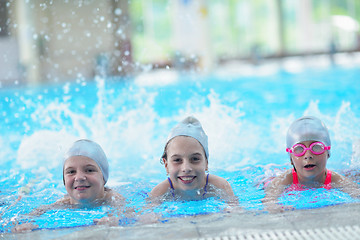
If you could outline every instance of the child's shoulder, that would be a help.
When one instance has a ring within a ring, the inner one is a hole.
[[[66,205],[71,205],[71,200],[70,196],[66,194],[64,197],[58,200],[54,203],[51,205],[54,207],[58,207]]]
[[[345,179],[345,176],[343,176],[340,174],[334,171],[331,171],[331,181],[332,183],[336,183],[340,182]]]
[[[218,188],[224,188],[224,186],[228,186],[229,184],[229,182],[225,179],[219,176],[211,174],[209,174],[208,179],[208,183],[213,185]]]
[[[287,170],[274,178],[273,178],[267,186],[267,188],[276,187],[291,185],[293,182],[293,178],[292,169],[289,169]]]
[[[344,192],[348,193],[349,194],[353,197],[355,197],[360,198],[360,189],[358,183],[355,182],[351,179],[336,172],[332,171],[331,179],[331,183],[333,188],[337,188]]]
[[[163,195],[167,192],[168,192],[168,191],[170,187],[169,181],[167,179],[163,181],[157,185],[151,190],[150,194],[149,194],[151,198],[155,198]]]
[[[225,179],[219,176],[214,175],[210,174],[208,176],[208,183],[212,185],[216,188],[223,190],[228,196],[233,197],[234,195],[233,189],[232,188],[229,182]]]
[[[119,193],[111,189],[107,188],[105,188],[106,197],[105,197],[107,202],[111,204],[116,204],[116,205],[120,204],[124,204],[125,202],[125,198]]]
[[[340,185],[340,186],[344,184],[355,184],[355,182],[354,182],[350,179],[349,178],[334,171],[331,171],[331,183],[335,185],[336,187],[336,185]]]

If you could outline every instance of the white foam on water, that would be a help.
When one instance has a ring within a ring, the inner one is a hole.
[[[45,130],[41,130],[36,132],[30,136],[24,136],[19,147],[17,152],[16,163],[24,169],[33,169],[43,167],[50,169],[52,169],[62,165],[63,160],[63,156],[66,150],[75,139],[76,141],[76,137],[69,134],[63,131],[58,132],[54,131]]]
[[[238,170],[247,165],[255,165],[261,163],[285,164],[288,158],[285,152],[285,144],[286,132],[291,123],[300,116],[296,116],[290,111],[284,115],[280,115],[276,112],[267,119],[259,119],[253,120],[248,117],[243,99],[234,92],[224,98],[214,89],[205,96],[195,95],[183,101],[183,107],[170,116],[160,116],[155,106],[155,99],[158,93],[149,91],[144,87],[131,86],[125,91],[118,93],[116,89],[112,89],[110,98],[106,97],[109,92],[105,87],[105,80],[100,78],[97,81],[97,97],[98,101],[89,115],[71,110],[70,102],[65,101],[61,104],[56,100],[45,105],[40,104],[31,115],[32,121],[39,123],[45,129],[36,131],[31,135],[23,136],[17,153],[16,163],[26,169],[34,168],[45,165],[49,168],[55,168],[59,166],[59,160],[64,149],[77,139],[84,138],[92,139],[100,144],[108,157],[110,165],[116,170],[118,175],[133,177],[141,176],[145,172],[149,174],[164,174],[164,168],[158,163],[165,144],[166,138],[171,128],[179,121],[190,114],[197,117],[201,122],[209,138],[209,149],[210,153],[209,168],[233,171]],[[349,102],[343,102],[334,116],[323,111],[319,106],[319,100],[310,100],[302,115],[312,115],[320,118],[328,126],[333,143],[346,142],[353,143],[360,135],[359,125],[360,120],[353,111]],[[333,147],[333,153],[354,164],[358,161],[351,158],[351,153],[339,152],[347,149]],[[282,158],[272,158],[273,154],[283,156]],[[130,101],[131,105],[123,104]]]

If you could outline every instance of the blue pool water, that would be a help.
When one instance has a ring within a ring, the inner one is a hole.
[[[358,159],[353,157],[353,145],[360,139],[360,68],[348,68],[335,67],[320,70],[310,69],[296,73],[281,70],[266,76],[242,76],[232,77],[213,74],[205,76],[164,72],[164,78],[169,77],[166,85],[149,73],[146,78],[135,77],[130,79],[110,78],[97,78],[87,81],[80,79],[67,83],[34,88],[0,89],[1,124],[0,181],[0,232],[10,231],[12,216],[23,216],[39,205],[52,203],[63,196],[66,192],[62,182],[62,153],[77,138],[88,138],[96,141],[102,146],[108,157],[110,166],[110,175],[108,186],[123,194],[128,200],[128,206],[141,210],[145,203],[146,193],[166,177],[164,166],[159,162],[168,132],[180,120],[189,115],[194,115],[200,120],[209,137],[209,172],[223,177],[230,182],[243,208],[248,211],[259,211],[263,209],[261,199],[264,195],[261,182],[264,178],[272,176],[290,167],[288,156],[285,150],[285,137],[287,129],[291,122],[302,115],[314,115],[323,120],[329,129],[332,140],[332,155],[328,162],[328,168],[342,173],[359,166]],[[42,228],[58,228],[91,225],[95,219],[106,215],[111,209],[99,208],[95,209],[53,210],[33,220]],[[317,189],[285,195],[280,199],[282,203],[293,206],[297,209],[322,207],[358,201],[337,190],[326,191]],[[153,210],[163,215],[163,222],[175,217],[220,212],[227,206],[216,198],[207,200],[181,203],[167,202]],[[132,226],[134,221],[124,219],[120,224]],[[24,197],[14,205],[19,195]]]

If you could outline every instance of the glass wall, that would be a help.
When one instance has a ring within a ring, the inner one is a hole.
[[[359,37],[360,5],[360,1],[352,0],[258,0],[208,0],[203,2],[205,6],[197,11],[205,16],[208,23],[210,40],[209,50],[215,59],[249,58],[255,53],[265,57],[314,53],[328,52],[335,48],[339,51],[358,50]],[[133,42],[135,59],[141,62],[169,61],[177,50],[174,44],[174,19],[172,15],[180,5],[190,5],[194,0],[130,0],[131,15],[133,20]],[[177,1],[179,4],[172,4]]]
[[[159,63],[168,61],[171,57],[173,50],[171,43],[172,34],[171,7],[170,1],[166,0],[131,0],[129,10],[132,17],[132,36],[133,54],[136,60],[145,63],[150,62],[152,63],[157,62]]]

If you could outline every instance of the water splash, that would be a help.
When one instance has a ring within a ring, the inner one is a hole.
[[[209,164],[210,172],[228,179],[246,209],[261,209],[262,189],[258,187],[264,176],[274,175],[285,168],[289,168],[289,160],[285,148],[285,140],[286,132],[292,121],[303,115],[314,115],[323,120],[329,129],[332,142],[332,155],[328,162],[329,168],[334,170],[352,168],[359,165],[360,108],[358,104],[359,87],[353,85],[353,79],[358,75],[347,68],[346,72],[337,69],[327,72],[313,72],[296,75],[282,72],[274,76],[225,79],[214,77],[168,75],[159,84],[155,76],[129,81],[97,77],[93,82],[80,81],[63,85],[29,90],[22,89],[1,91],[3,97],[0,102],[3,118],[0,127],[3,133],[0,137],[2,148],[0,155],[0,162],[4,167],[1,172],[2,178],[0,182],[2,209],[12,204],[17,198],[19,190],[33,179],[39,180],[33,187],[31,192],[11,210],[9,214],[18,213],[40,197],[42,205],[54,202],[66,192],[62,184],[62,155],[69,145],[78,138],[91,138],[102,146],[108,157],[110,166],[109,186],[113,187],[140,206],[149,190],[166,177],[164,168],[159,162],[169,130],[187,115],[194,115],[200,120],[209,138],[209,147],[210,155]],[[47,200],[41,197],[52,195]],[[172,208],[171,215],[177,211]]]

